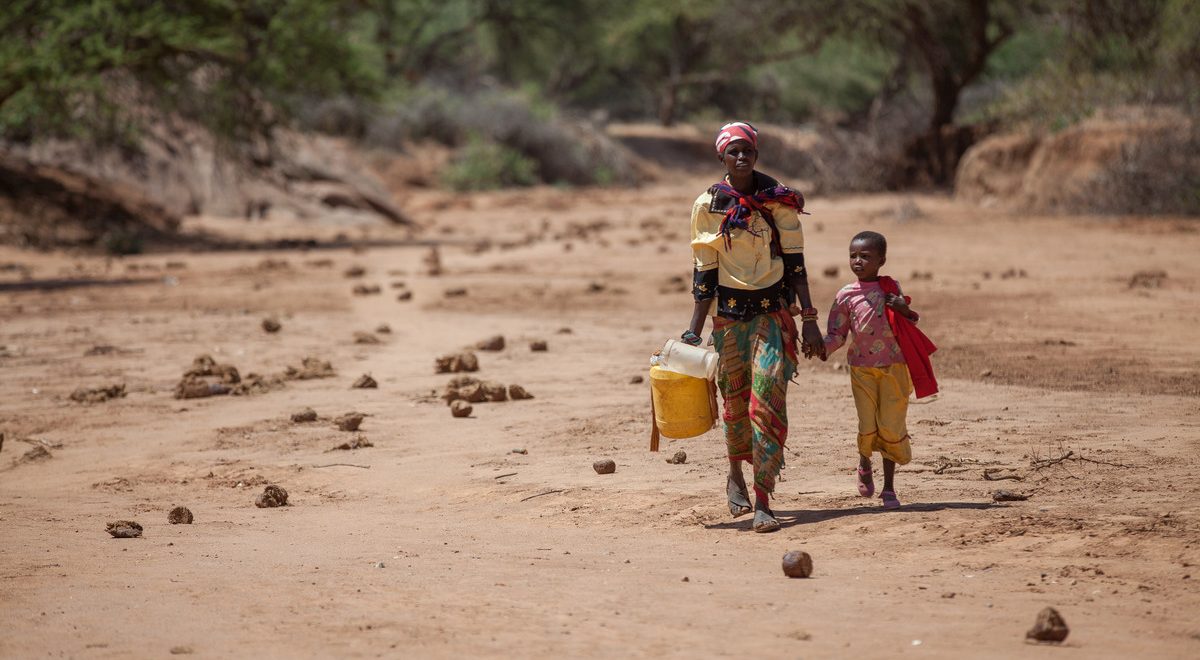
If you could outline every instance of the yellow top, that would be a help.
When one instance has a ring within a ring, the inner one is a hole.
[[[758,211],[752,212],[749,224],[750,230],[733,229],[729,244],[718,232],[725,215],[722,211],[713,209],[713,193],[707,190],[697,198],[693,206],[691,217],[692,247],[697,278],[696,293],[698,298],[709,297],[708,287],[713,278],[698,275],[717,269],[716,283],[723,288],[747,291],[764,289],[778,284],[784,275],[786,259],[789,267],[797,269],[795,275],[803,273],[803,232],[799,216],[795,208],[771,202],[765,204],[773,215],[778,232],[784,258],[771,257],[771,229]],[[709,313],[716,314],[715,303]]]

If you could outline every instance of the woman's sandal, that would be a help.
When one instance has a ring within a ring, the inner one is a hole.
[[[874,485],[871,471],[858,466],[857,471],[857,486],[860,496],[870,498],[874,493]]]
[[[893,491],[885,490],[881,492],[882,505],[884,509],[889,510],[899,509],[901,506],[899,499]]]
[[[738,486],[730,476],[727,481],[727,493],[729,508],[731,515],[736,518],[751,512],[753,510],[749,500],[748,491],[744,485]]]
[[[766,533],[776,531],[780,529],[780,524],[770,512],[765,510],[760,509],[755,512],[753,523],[753,530],[758,533]]]

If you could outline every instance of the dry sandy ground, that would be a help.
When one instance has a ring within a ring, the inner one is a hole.
[[[434,192],[408,201],[443,247],[444,275],[423,275],[424,247],[149,255],[107,263],[102,258],[3,251],[0,263],[18,263],[0,272],[0,432],[0,657],[160,657],[179,652],[209,657],[454,656],[557,657],[704,656],[1001,658],[1196,657],[1200,654],[1200,425],[1196,417],[1200,395],[1200,234],[1194,221],[1025,217],[962,206],[941,197],[812,199],[806,224],[815,293],[824,308],[848,276],[844,253],[850,235],[866,227],[884,231],[892,243],[887,271],[899,278],[940,346],[941,400],[910,409],[915,460],[897,475],[903,510],[886,513],[854,493],[854,419],[847,374],[833,363],[806,363],[788,396],[792,427],[776,508],[785,527],[760,536],[724,508],[723,443],[719,430],[648,453],[648,385],[631,383],[658,344],[684,329],[691,297],[670,278],[690,275],[686,214],[703,180],[624,192],[538,190],[452,199]],[[173,385],[199,353],[249,372],[275,373],[311,354],[331,361],[338,375],[247,396],[174,400]],[[507,337],[507,349],[480,356],[480,377],[526,386],[534,400],[477,404],[471,418],[455,419],[434,395],[451,377],[433,373],[433,357],[495,334]],[[1060,648],[1025,644],[1024,633],[1047,604],[1060,609],[1072,633]],[[336,430],[328,419],[353,409],[368,414],[360,432],[375,447],[326,453],[355,435]],[[812,553],[816,573],[807,580],[783,577],[779,557],[792,548]],[[73,389],[125,383],[128,396],[93,405],[69,400]],[[292,506],[259,510],[253,503],[266,482],[288,489]],[[141,539],[110,539],[105,523],[133,519],[146,527]],[[378,345],[355,345],[352,333],[390,324]],[[194,525],[168,525],[166,513],[176,504],[191,507]],[[86,277],[94,284],[40,291],[30,283]],[[1168,275],[1156,284],[1129,286],[1134,272],[1160,269]],[[1031,495],[1028,501],[994,505],[999,487]],[[605,456],[616,460],[616,474],[597,476],[590,465]],[[288,416],[309,405],[323,418],[308,425]],[[380,388],[351,390],[351,381],[369,371]],[[399,303],[390,283],[405,280],[414,299]],[[381,295],[351,296],[359,283],[381,285]],[[1068,452],[1072,458],[1039,470],[1034,462]],[[38,445],[52,454],[39,462],[19,459]],[[269,314],[283,323],[277,335],[259,329]],[[684,466],[663,461],[679,447],[689,454]],[[984,481],[987,468],[1022,480]],[[361,280],[342,276],[352,264],[367,269]],[[96,344],[117,347],[109,354],[84,356]],[[549,341],[547,353],[528,350],[537,337]]]

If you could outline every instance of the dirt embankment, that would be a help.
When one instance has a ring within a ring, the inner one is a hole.
[[[1171,108],[1120,108],[1106,112],[1057,133],[1018,132],[989,137],[967,151],[958,170],[955,193],[958,198],[973,202],[1039,212],[1131,214],[1199,214],[1200,206],[1200,127],[1193,118]]]

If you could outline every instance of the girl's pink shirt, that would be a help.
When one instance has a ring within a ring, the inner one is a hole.
[[[906,361],[887,320],[885,304],[886,295],[878,282],[856,281],[844,287],[837,293],[827,321],[827,333],[824,339],[827,353],[831,354],[843,345],[852,334],[852,341],[847,350],[847,361],[850,366],[873,367],[879,368]]]

